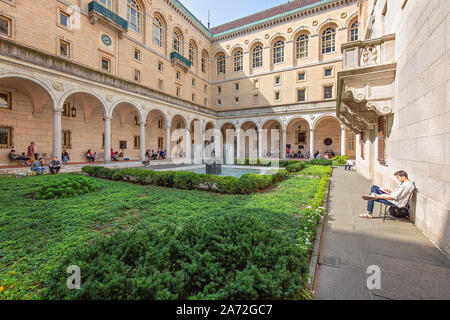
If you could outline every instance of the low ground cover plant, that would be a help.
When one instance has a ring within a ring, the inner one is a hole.
[[[320,179],[312,176],[303,177],[295,176],[280,182],[271,190],[263,193],[259,192],[247,195],[233,194],[218,196],[214,193],[172,188],[161,188],[154,185],[144,186],[137,183],[132,183],[102,179],[94,179],[101,186],[101,192],[94,192],[81,196],[57,199],[50,201],[36,201],[29,197],[31,191],[56,178],[64,178],[75,174],[65,174],[58,176],[42,176],[11,180],[7,179],[0,179],[0,202],[2,206],[0,213],[0,279],[3,289],[0,293],[0,299],[40,299],[49,279],[54,276],[54,269],[63,262],[65,255],[79,248],[88,248],[100,238],[113,236],[119,232],[130,232],[136,228],[140,229],[163,230],[161,223],[172,225],[179,230],[183,230],[186,222],[198,220],[213,215],[226,216],[232,214],[250,216],[259,219],[290,243],[305,253],[311,248],[298,232],[308,232],[307,237],[312,241],[313,227],[309,221],[308,206],[318,190]],[[214,181],[215,176],[200,175],[203,182]],[[139,175],[138,179],[152,179],[154,176],[146,174]],[[266,277],[281,273],[260,273]],[[168,265],[168,260],[161,260],[157,263]],[[291,277],[296,277],[296,273],[290,273]],[[230,176],[220,180],[225,182]]]
[[[173,187],[186,190],[200,190],[214,192],[224,194],[247,194],[265,190],[274,184],[285,179],[287,175],[285,170],[280,170],[273,175],[261,175],[249,173],[244,175],[240,178],[223,176],[217,176],[181,171],[154,171],[143,169],[127,169],[113,170],[101,167],[91,167],[87,166],[82,168],[83,172],[91,176],[119,181],[123,181],[147,185],[151,185],[167,187]],[[304,165],[299,167],[304,168]]]
[[[43,200],[63,198],[73,197],[79,195],[90,193],[95,191],[99,189],[98,183],[93,179],[87,177],[79,176],[68,176],[66,177],[56,177],[50,181],[43,184],[36,190],[34,194],[34,198],[38,200]]]
[[[297,245],[289,241],[260,219],[249,215],[232,213],[228,215],[210,215],[188,220],[181,229],[169,224],[164,224],[99,239],[93,246],[78,248],[69,254],[59,265],[48,282],[48,288],[42,297],[46,299],[186,299],[299,299],[303,297],[308,279],[307,257]],[[68,290],[65,284],[67,277],[66,269],[68,265],[78,265],[82,271],[81,290]]]

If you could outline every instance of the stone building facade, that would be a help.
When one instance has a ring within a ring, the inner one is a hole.
[[[396,184],[392,174],[398,170],[406,170],[418,189],[417,197],[413,199],[416,225],[448,255],[450,251],[450,162],[450,75],[449,69],[450,57],[450,2],[434,0],[429,1],[411,0],[360,0],[358,4],[361,27],[361,41],[342,44],[343,68],[338,74],[337,115],[346,125],[357,133],[357,170],[377,184],[393,188]]]
[[[252,127],[257,132],[267,129],[279,130],[279,142],[283,158],[286,144],[296,153],[299,148],[303,154],[330,151],[355,155],[355,135],[336,118],[336,79],[342,65],[341,44],[358,38],[358,9],[356,0],[297,0],[209,30],[177,0],[36,0],[32,1],[0,0],[0,165],[8,164],[8,152],[13,149],[22,154],[30,142],[35,142],[37,152],[48,157],[60,154],[63,149],[68,150],[72,161],[85,161],[86,150],[104,154],[105,162],[110,160],[110,149],[123,152],[125,158],[142,159],[146,149],[168,149],[172,158],[183,156],[188,162],[194,149],[208,141],[207,129],[222,130],[229,128],[236,132],[236,149],[238,137]],[[265,151],[260,143],[258,154],[263,155]],[[249,154],[248,147],[238,155]]]

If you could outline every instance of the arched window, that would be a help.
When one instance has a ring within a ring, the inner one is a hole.
[[[202,52],[201,63],[201,71],[204,73],[206,73],[206,69],[208,57],[207,53],[204,51]]]
[[[359,28],[358,30],[359,25],[358,20],[357,20],[353,22],[350,27],[350,41],[357,41],[359,38]]]
[[[134,0],[128,0],[128,17],[129,25],[130,29],[136,32],[136,33],[140,33],[141,25],[141,6]]]
[[[180,34],[176,31],[174,31],[173,34],[173,51],[181,54],[181,38]]]
[[[240,50],[238,50],[234,55],[234,72],[238,72],[243,71],[243,52]]]
[[[258,45],[253,49],[252,54],[252,64],[253,68],[263,67],[263,50],[262,46]]]
[[[279,40],[275,42],[273,49],[273,64],[285,62],[284,61],[284,42],[283,40]]]
[[[191,64],[193,67],[195,63],[196,53],[196,48],[193,42],[189,42],[189,59],[191,63]]]
[[[163,25],[161,21],[158,17],[154,17],[153,20],[153,43],[161,47],[163,46]]]
[[[217,75],[225,75],[225,57],[224,55],[220,55],[217,59]]]
[[[111,9],[111,0],[97,0],[95,1],[101,4],[109,9]]]
[[[299,36],[296,41],[296,59],[308,58],[309,42],[309,37],[307,34],[303,34]]]
[[[336,44],[335,40],[336,36],[336,32],[335,28],[331,27],[328,28],[322,32],[322,54],[324,54],[331,53],[336,51]]]

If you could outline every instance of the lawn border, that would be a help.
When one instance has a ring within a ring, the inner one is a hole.
[[[329,210],[329,201],[331,184],[331,180],[333,173],[334,166],[331,166],[331,173],[328,179],[323,205],[325,208],[326,214],[321,217],[317,230],[315,238],[314,247],[312,254],[310,258],[309,271],[309,275],[308,288],[312,293],[314,295],[315,288],[317,280],[318,260],[319,262],[320,249],[323,231],[326,220]]]

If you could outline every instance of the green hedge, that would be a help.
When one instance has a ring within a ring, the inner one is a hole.
[[[349,156],[337,156],[333,158],[332,157],[332,161],[336,163],[336,164],[340,166],[344,166],[349,158]]]
[[[320,159],[314,159],[310,161],[309,160],[309,164],[313,165],[317,165],[330,166],[334,163],[333,162],[332,160]]]
[[[305,169],[306,165],[304,162],[295,162],[288,164],[286,167],[286,171],[292,174],[298,173],[304,169]]]
[[[268,188],[275,183],[284,180],[287,175],[285,170],[280,170],[273,175],[245,174],[240,178],[225,176],[219,176],[180,171],[154,171],[143,169],[125,169],[113,170],[102,167],[93,167],[87,166],[82,168],[82,172],[95,177],[135,183],[146,185],[153,185],[167,187],[173,187],[188,190],[201,190],[214,192],[224,194],[248,194],[264,190]]]
[[[248,215],[232,213],[225,215],[213,214],[209,216],[190,218],[182,228],[166,223],[149,226],[144,229],[118,233],[111,237],[100,238],[92,245],[77,248],[67,254],[55,270],[51,273],[43,294],[43,299],[50,300],[75,299],[86,300],[212,300],[263,300],[300,299],[308,297],[306,288],[308,281],[307,255],[294,243],[258,218]],[[81,290],[69,290],[66,285],[67,277],[66,268],[71,265],[78,265],[81,271]]]
[[[99,185],[96,183],[95,179],[79,176],[70,176],[64,178],[58,177],[48,182],[43,183],[34,193],[34,198],[38,200],[45,200],[52,199],[65,198],[72,197],[93,192],[99,189]]]

